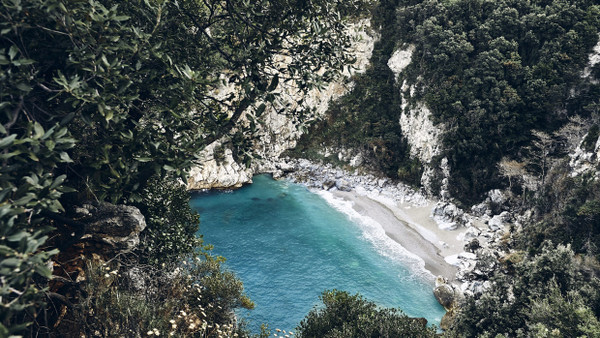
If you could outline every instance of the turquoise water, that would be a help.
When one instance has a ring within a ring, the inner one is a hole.
[[[214,253],[227,258],[226,266],[237,274],[244,283],[246,292],[256,305],[254,310],[239,312],[240,316],[249,319],[251,331],[257,332],[261,323],[268,323],[270,328],[293,330],[314,305],[319,304],[319,295],[326,289],[344,290],[354,294],[358,292],[381,306],[401,308],[409,316],[424,317],[432,324],[438,325],[444,312],[432,294],[432,282],[413,261],[400,251],[388,250],[386,246],[393,247],[394,243],[373,234],[372,228],[355,220],[328,204],[322,196],[310,192],[303,186],[283,181],[276,181],[267,176],[254,176],[254,183],[233,192],[219,192],[197,193],[192,196],[191,204],[201,215],[200,233],[204,236],[205,243],[214,244]]]

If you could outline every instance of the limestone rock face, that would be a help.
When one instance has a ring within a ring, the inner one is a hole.
[[[193,190],[198,190],[218,188],[220,189],[237,188],[241,187],[244,183],[251,183],[252,173],[250,169],[239,164],[234,160],[230,149],[223,149],[222,159],[218,160],[215,158],[214,149],[217,144],[212,144],[201,153],[201,157],[205,159],[201,164],[191,169],[188,180],[188,189]]]
[[[392,71],[396,75],[400,73],[410,64],[414,50],[415,46],[410,46],[406,49],[400,49],[395,51],[392,56],[388,61],[387,65]]]
[[[596,141],[592,151],[588,151],[582,146],[583,140],[580,144],[575,150],[574,152],[569,154],[570,160],[569,165],[571,168],[571,176],[573,177],[578,176],[585,173],[593,172],[596,177],[598,177],[600,173],[600,136]]]
[[[76,214],[83,219],[79,221],[85,225],[85,230],[81,239],[84,240],[103,244],[116,252],[123,252],[130,251],[136,247],[139,243],[139,234],[145,229],[146,225],[144,217],[138,209],[132,206],[122,205],[115,205],[104,202],[91,202],[83,205],[75,210]]]
[[[411,146],[410,150],[411,156],[419,158],[422,163],[426,164],[430,163],[433,157],[441,153],[441,146],[440,138],[442,130],[433,124],[431,120],[431,112],[424,104],[419,103],[407,112],[403,110],[399,121],[403,135]]]
[[[589,78],[591,74],[592,66],[593,68],[596,64],[600,63],[600,40],[593,49],[593,52],[589,55],[588,64],[584,70],[582,74],[583,79],[584,78]],[[598,79],[591,79],[592,83],[597,83]]]
[[[413,96],[414,88],[409,86],[404,82],[401,87],[401,114],[399,122],[403,135],[410,146],[410,153],[411,157],[419,159],[424,168],[424,172],[421,178],[421,183],[430,194],[433,192],[431,188],[434,181],[443,179],[449,177],[449,168],[435,168],[432,162],[434,157],[441,154],[441,137],[444,128],[443,125],[435,125],[431,119],[431,112],[421,101],[410,106],[405,95]],[[414,49],[414,45],[404,49],[396,50],[392,56],[388,61],[388,66],[397,77],[410,64]],[[450,196],[447,196],[447,182],[442,184],[442,189],[441,194],[443,199]],[[434,178],[436,171],[442,171],[443,177]],[[446,167],[448,163],[445,162]]]
[[[281,100],[273,107],[269,104],[257,125],[256,140],[253,151],[262,160],[256,160],[249,169],[236,162],[230,155],[231,151],[225,150],[223,159],[215,160],[213,153],[217,147],[227,147],[227,136],[208,146],[200,155],[201,160],[196,167],[192,169],[188,184],[190,190],[221,188],[235,188],[247,183],[251,183],[253,173],[273,173],[276,178],[284,173],[278,168],[275,160],[286,150],[295,147],[297,141],[303,133],[300,122],[297,117],[285,113],[291,109],[305,108],[310,111],[309,120],[315,119],[323,115],[329,106],[329,102],[343,95],[352,88],[352,84],[347,81],[352,75],[366,70],[377,37],[367,33],[370,29],[368,20],[363,20],[349,28],[351,33],[357,38],[352,48],[353,53],[357,60],[352,71],[344,71],[343,76],[340,80],[329,83],[323,90],[313,89],[306,95],[300,91],[292,84],[281,83],[275,90]],[[233,92],[236,88],[223,88],[220,95]],[[283,56],[279,62],[284,66],[288,60]],[[355,158],[354,163],[361,163],[362,158]],[[285,105],[289,108],[281,112]],[[240,123],[250,123],[245,120]]]

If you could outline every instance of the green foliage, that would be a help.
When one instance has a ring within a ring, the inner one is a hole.
[[[282,0],[238,1],[182,1],[100,0],[78,1],[44,0],[0,0],[0,270],[1,334],[23,332],[23,325],[37,320],[50,272],[46,266],[56,252],[47,239],[51,233],[54,243],[68,243],[73,237],[64,225],[70,221],[66,212],[89,199],[119,203],[135,203],[145,210],[150,225],[146,243],[154,249],[161,244],[160,254],[173,255],[192,251],[193,240],[177,248],[190,234],[196,223],[188,209],[175,210],[184,201],[180,191],[172,199],[156,196],[171,191],[159,185],[148,187],[151,177],[183,177],[202,147],[238,127],[236,154],[244,158],[254,128],[238,122],[243,118],[253,122],[262,109],[250,109],[261,102],[272,104],[277,100],[276,89],[280,82],[294,82],[302,93],[335,77],[352,59],[345,48],[351,43],[344,24],[347,18],[361,10],[363,1],[314,1],[310,3]],[[235,89],[231,94],[220,98],[216,93],[226,84]],[[281,65],[281,56],[289,57],[289,64]],[[167,234],[176,235],[170,243]],[[302,111],[290,112],[302,117]],[[166,217],[178,218],[167,222]]]
[[[403,138],[399,125],[401,100],[393,72],[386,65],[394,50],[395,36],[400,33],[396,30],[394,11],[398,1],[381,1],[373,10],[372,26],[377,27],[382,37],[375,44],[369,67],[364,74],[354,76],[352,90],[331,105],[324,118],[311,126],[308,133],[301,138],[295,152],[304,157],[312,155],[311,149],[321,149],[325,146],[341,148],[351,148],[359,150],[367,155],[372,166],[391,177],[401,179],[416,186],[420,185],[421,165],[418,160],[410,158],[409,147]]]
[[[549,173],[548,183],[544,190],[544,194],[538,198],[535,204],[542,216],[538,222],[527,225],[523,230],[523,234],[517,239],[517,244],[521,249],[533,252],[546,240],[550,240],[556,243],[570,243],[575,253],[584,253],[600,259],[600,253],[598,246],[600,239],[600,183],[592,177],[584,176],[573,178],[568,175],[568,167],[564,166],[558,166]]]
[[[470,337],[502,335],[512,337],[547,336],[561,336],[578,337],[586,335],[593,336],[600,328],[598,319],[600,295],[597,290],[600,285],[599,280],[589,274],[589,268],[576,257],[569,246],[559,245],[555,247],[546,241],[540,253],[514,265],[514,270],[509,273],[498,271],[494,275],[492,288],[479,297],[469,297],[457,315],[453,327],[448,336]]]
[[[93,336],[95,331],[106,337],[137,336],[148,336],[147,332],[155,330],[162,336],[173,335],[181,337],[211,337],[222,336],[217,330],[225,332],[225,336],[233,336],[234,332],[243,337],[249,334],[233,322],[232,311],[239,307],[253,308],[253,305],[244,294],[242,283],[230,272],[224,271],[219,260],[207,254],[201,259],[188,259],[174,263],[178,267],[169,271],[154,267],[142,265],[124,266],[114,268],[107,265],[91,266],[87,269],[85,289],[82,294],[83,299],[77,307],[76,324],[80,326],[78,330],[88,336]],[[74,335],[73,328],[65,325],[63,335]]]
[[[332,290],[323,292],[320,297],[325,308],[315,308],[303,319],[296,330],[299,337],[419,337],[435,337],[435,329],[426,327],[420,320],[408,317],[397,309],[379,308],[373,303],[366,300],[360,295],[351,295],[343,291]]]
[[[31,314],[45,299],[43,292],[46,288],[45,284],[34,282],[39,278],[47,278],[52,274],[46,263],[58,251],[44,248],[44,245],[52,228],[43,218],[43,212],[57,212],[65,210],[59,200],[63,193],[71,191],[63,185],[66,175],[56,175],[54,168],[60,164],[72,162],[67,152],[73,146],[74,140],[68,137],[66,128],[56,125],[46,130],[38,123],[28,122],[24,128],[12,133],[10,123],[0,127],[0,150],[0,227],[0,305],[3,309],[0,314],[0,335],[15,333],[21,330],[20,319],[25,313]]]
[[[496,164],[503,156],[517,153],[532,140],[531,129],[551,130],[563,124],[569,116],[577,114],[588,115],[585,107],[595,102],[598,87],[579,76],[588,61],[588,54],[597,41],[600,27],[600,7],[592,1],[582,0],[568,2],[562,1],[547,2],[514,0],[459,0],[455,1],[401,1],[398,11],[398,40],[415,45],[413,61],[402,74],[400,82],[404,81],[415,89],[413,94],[408,88],[403,95],[424,101],[431,110],[436,121],[444,124],[448,132],[444,136],[444,144],[452,173],[450,183],[452,195],[467,203],[478,201],[483,193],[500,184]]]
[[[163,262],[169,263],[181,256],[196,253],[203,245],[202,238],[197,236],[199,221],[199,215],[189,206],[189,194],[184,184],[175,179],[153,177],[143,192],[142,199],[139,205],[141,211],[146,217],[146,227],[140,237],[140,244],[137,249],[141,256],[142,261],[157,265]]]

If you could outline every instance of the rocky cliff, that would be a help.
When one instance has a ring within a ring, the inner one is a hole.
[[[294,147],[296,142],[303,132],[302,125],[296,116],[291,116],[270,106],[263,115],[259,125],[253,150],[257,159],[248,167],[235,161],[231,150],[227,148],[227,136],[206,147],[200,154],[201,162],[191,170],[188,185],[189,190],[211,189],[215,188],[220,189],[235,188],[251,182],[252,175],[256,173],[280,173],[281,169],[276,164],[276,159],[286,150]],[[282,107],[287,105],[292,109],[298,108],[298,102],[303,101],[302,107],[310,111],[309,120],[312,120],[325,113],[330,101],[343,95],[351,88],[352,84],[349,80],[352,75],[364,71],[368,65],[374,44],[377,39],[376,35],[371,31],[369,21],[363,20],[349,27],[355,37],[355,41],[352,48],[356,59],[353,69],[345,70],[341,78],[334,82],[327,84],[324,89],[314,89],[310,91],[309,95],[301,100],[297,90],[293,85],[284,85],[280,84],[276,91],[280,98],[278,105]],[[223,92],[229,91],[225,87]]]

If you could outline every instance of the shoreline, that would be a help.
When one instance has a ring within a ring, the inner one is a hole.
[[[431,210],[431,204],[424,207],[413,207],[397,203],[390,205],[391,200],[384,202],[366,194],[360,194],[354,189],[350,191],[329,191],[335,197],[351,202],[354,210],[361,215],[370,218],[381,226],[385,232],[386,236],[417,257],[424,262],[424,267],[432,276],[432,281],[439,276],[446,278],[451,282],[455,281],[458,268],[445,261],[444,256],[454,254],[462,251],[462,242],[456,240],[457,232],[438,229],[435,223],[428,215]],[[433,230],[420,224],[424,217],[437,229]],[[452,239],[454,243],[448,244]],[[441,234],[445,231],[449,234]]]

